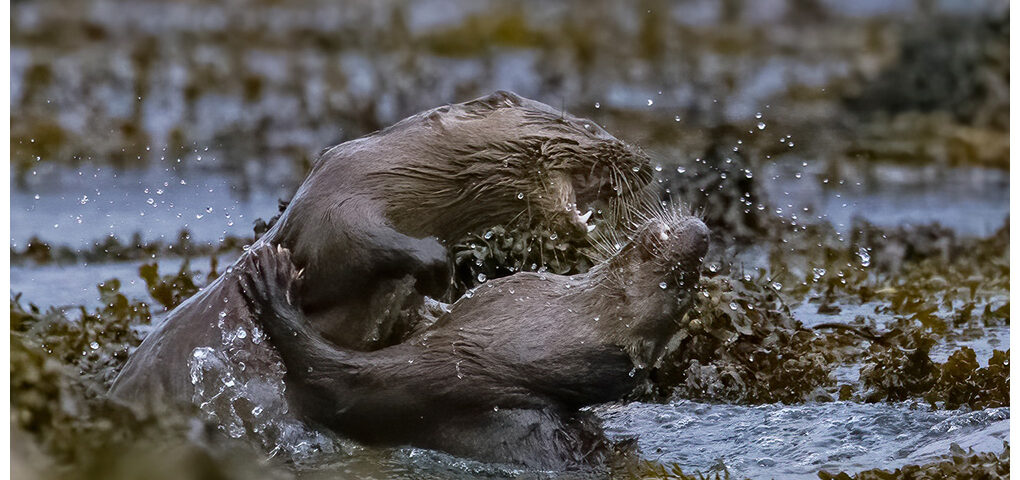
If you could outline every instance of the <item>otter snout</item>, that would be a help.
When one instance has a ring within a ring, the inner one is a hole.
[[[677,259],[677,265],[685,271],[690,272],[698,272],[707,252],[709,244],[709,229],[700,219],[693,217],[688,217],[678,225],[674,227],[672,234],[678,247],[676,251]]]
[[[672,212],[672,218],[654,220],[646,224],[640,238],[644,258],[658,266],[659,274],[666,277],[664,285],[682,289],[692,287],[700,277],[700,270],[709,246],[709,229],[700,219]]]

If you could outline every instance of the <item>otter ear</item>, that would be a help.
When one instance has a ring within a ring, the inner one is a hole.
[[[448,110],[441,109],[437,109],[425,116],[424,120],[428,126],[435,129],[442,130],[444,126],[443,123],[443,113]]]
[[[520,96],[513,92],[504,90],[498,90],[490,95],[488,98],[490,103],[501,103],[510,106],[520,106],[523,100]]]
[[[516,106],[520,106],[523,99],[515,93],[503,90],[498,90],[485,97],[477,99],[470,103],[475,103],[476,102],[484,105],[491,109]]]

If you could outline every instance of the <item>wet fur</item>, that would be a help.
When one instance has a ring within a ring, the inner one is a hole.
[[[649,369],[663,356],[670,339],[678,329],[675,320],[687,307],[708,241],[707,229],[696,219],[674,215],[669,223],[651,219],[638,233],[635,240],[586,274],[570,276],[523,272],[491,281],[458,301],[434,325],[404,343],[372,352],[357,352],[333,346],[310,327],[290,292],[300,291],[302,281],[284,248],[263,247],[254,253],[244,271],[240,288],[288,368],[286,379],[293,403],[311,420],[365,442],[388,445],[416,445],[492,462],[509,462],[536,468],[558,469],[600,461],[606,445],[598,446],[598,428],[584,422],[578,408],[625,398],[645,378]]]
[[[616,139],[590,121],[568,116],[546,105],[506,92],[500,92],[462,104],[448,105],[414,115],[386,129],[325,150],[277,222],[251,248],[281,244],[293,252],[293,262],[305,270],[300,306],[312,326],[332,343],[356,350],[372,350],[400,342],[411,333],[426,295],[439,299],[450,285],[451,269],[447,245],[470,231],[496,225],[544,225],[565,237],[584,240],[584,226],[576,224],[575,204],[604,200],[617,221],[644,198],[641,188],[651,181],[651,169],[646,155]],[[225,274],[170,313],[164,324],[145,339],[114,383],[110,395],[133,404],[188,402],[193,389],[187,376],[187,362],[195,347],[220,346],[223,331],[252,325],[254,316],[236,290],[238,278],[252,259],[248,251]]]

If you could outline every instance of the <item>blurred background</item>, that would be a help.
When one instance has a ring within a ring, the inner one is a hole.
[[[22,0],[12,3],[11,101],[12,105],[12,252],[47,261],[59,247],[79,261],[84,248],[106,252],[116,243],[203,242],[208,245],[250,236],[254,218],[273,216],[278,199],[288,199],[320,149],[379,129],[425,108],[507,89],[594,120],[622,139],[643,146],[666,171],[688,165],[715,150],[728,149],[783,215],[806,206],[844,229],[859,214],[884,224],[939,221],[966,233],[989,235],[1008,215],[1008,4],[1000,1],[928,0],[725,0],[615,2],[475,1],[254,1]],[[96,297],[90,284],[76,301]]]
[[[831,177],[859,172],[860,164],[894,163],[930,167],[974,166],[1008,169],[1008,5],[1002,1],[918,0],[831,1],[827,0],[582,2],[429,0],[414,2],[294,1],[19,1],[12,4],[12,180],[19,190],[40,190],[64,182],[67,171],[135,172],[170,168],[179,177],[210,173],[229,176],[231,191],[245,199],[255,186],[277,188],[281,197],[292,190],[320,149],[368,133],[425,108],[468,99],[502,88],[590,117],[618,136],[658,153],[667,165],[695,155],[726,126],[746,145],[777,159],[786,155],[822,160]],[[29,226],[15,211],[14,242],[23,243]],[[16,195],[16,210],[26,206]]]
[[[810,206],[812,215],[845,228],[856,215],[884,224],[939,221],[966,233],[988,235],[1008,216],[1008,4],[1000,1],[926,0],[831,1],[825,0],[581,2],[428,0],[420,1],[253,1],[23,0],[12,3],[11,101],[12,105],[12,253],[49,261],[61,247],[70,263],[123,242],[135,247],[154,242],[244,243],[256,218],[273,216],[278,199],[288,199],[321,149],[386,126],[420,110],[505,88],[596,121],[620,138],[643,146],[668,173],[728,149],[782,215]],[[82,302],[97,297],[91,285],[71,288]],[[30,291],[36,277],[12,276],[15,286]]]
[[[296,188],[321,149],[375,131],[421,110],[506,89],[593,120],[619,138],[642,146],[652,157],[664,196],[692,205],[713,229],[713,250],[705,276],[734,283],[706,302],[738,323],[763,310],[759,297],[781,305],[754,322],[756,338],[786,338],[790,345],[760,349],[778,357],[766,373],[747,374],[745,388],[765,385],[763,394],[713,392],[696,383],[669,404],[643,404],[615,414],[659,459],[710,472],[719,465],[741,474],[813,477],[818,470],[892,467],[942,458],[951,443],[998,453],[1009,430],[1008,399],[970,405],[976,410],[922,410],[898,402],[931,391],[931,385],[902,394],[910,368],[866,370],[861,365],[912,364],[905,356],[863,360],[864,352],[833,361],[815,378],[778,360],[806,343],[788,333],[805,326],[838,320],[938,335],[929,365],[971,348],[979,353],[966,368],[1006,363],[992,352],[1008,345],[1009,89],[1009,10],[1003,0],[688,0],[678,1],[294,0],[13,0],[11,6],[11,258],[12,330],[34,331],[12,360],[19,427],[72,453],[83,445],[104,445],[115,422],[92,422],[81,412],[110,379],[147,327],[213,277],[253,238],[256,219],[270,219]],[[751,287],[742,262],[791,278]],[[54,350],[70,368],[69,377],[49,376]],[[79,390],[58,382],[81,373],[95,385]],[[770,288],[801,304],[790,311]],[[669,430],[680,419],[705,428]],[[856,403],[816,403],[845,397],[836,380]],[[1008,389],[1008,372],[999,368],[996,379]],[[738,338],[725,325],[718,339]],[[729,351],[708,342],[705,353]],[[112,478],[100,467],[94,478]]]

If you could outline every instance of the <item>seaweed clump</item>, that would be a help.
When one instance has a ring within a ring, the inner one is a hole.
[[[1010,453],[1009,444],[1005,443],[1003,452],[998,454],[991,452],[979,453],[967,452],[955,444],[951,445],[951,458],[946,460],[922,465],[910,465],[891,471],[887,470],[875,469],[865,471],[851,475],[844,472],[834,474],[823,471],[818,474],[820,480],[891,480],[924,478],[947,479],[971,478],[978,479],[992,479],[1009,478]]]
[[[691,474],[683,472],[682,468],[676,464],[664,464],[656,461],[646,460],[630,461],[623,465],[616,465],[611,478],[651,480],[728,480],[732,477],[727,470],[718,471],[707,473],[697,473]]]
[[[934,407],[942,406],[947,409],[957,409],[965,406],[972,410],[1009,406],[1009,352],[995,350],[986,367],[980,367],[973,349],[964,346],[955,352],[942,364],[931,362],[928,351],[934,340],[915,330],[909,337],[914,348],[895,346],[874,352],[865,362],[860,375],[861,384],[865,392],[863,396],[866,402],[900,401],[912,398],[922,398]]]
[[[293,478],[293,473],[274,467],[248,444],[230,440],[217,433],[216,426],[203,423],[193,411],[165,411],[156,416],[144,415],[107,397],[106,391],[132,349],[140,345],[144,329],[153,319],[150,303],[130,300],[120,292],[120,280],[114,279],[100,283],[98,287],[103,306],[91,311],[83,307],[67,310],[51,309],[43,311],[34,305],[23,306],[18,295],[11,299],[11,404],[12,434],[19,446],[12,469],[21,478],[186,478],[221,479],[244,478]],[[154,263],[150,269],[158,286],[176,276],[158,277]],[[169,287],[168,294],[173,298],[186,298],[187,294]]]
[[[593,254],[584,243],[560,238],[554,233],[540,229],[509,229],[497,225],[480,234],[471,234],[453,246],[455,271],[455,286],[454,299],[465,291],[491,279],[507,276],[520,271],[546,271],[561,275],[568,275],[585,272],[593,266]]]
[[[252,238],[237,236],[226,236],[218,241],[198,243],[192,241],[190,232],[186,229],[182,229],[174,241],[168,242],[159,240],[147,241],[142,239],[141,234],[137,232],[126,242],[112,235],[93,243],[89,248],[73,248],[67,245],[53,246],[37,237],[33,237],[26,242],[23,248],[11,248],[10,255],[12,263],[57,264],[72,264],[140,260],[150,260],[157,257],[168,256],[180,256],[189,257],[213,255],[240,251],[243,246],[253,243]]]
[[[680,332],[678,345],[652,376],[660,395],[698,400],[727,401],[742,403],[794,403],[803,401],[821,388],[834,385],[830,374],[834,364],[854,351],[857,340],[840,332],[823,337],[811,330],[803,328],[792,316],[774,283],[763,277],[717,275],[702,279],[702,285],[693,307],[680,322],[686,326]]]

